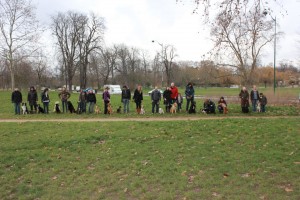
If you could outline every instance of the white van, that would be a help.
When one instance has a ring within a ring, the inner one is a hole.
[[[104,85],[104,88],[108,87],[110,89],[108,90],[110,94],[121,94],[122,92],[120,85]]]

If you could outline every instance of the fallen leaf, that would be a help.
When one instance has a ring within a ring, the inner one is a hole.
[[[225,178],[226,178],[230,175],[228,173],[224,173],[223,176]]]
[[[216,192],[214,192],[213,191],[212,196],[219,197],[221,195]]]
[[[189,183],[193,182],[194,178],[195,177],[191,175],[190,177],[189,175],[188,181]]]
[[[242,174],[241,177],[246,178],[250,177],[250,174],[248,173],[244,173],[246,174]]]
[[[53,179],[51,180],[56,180],[57,178],[57,176],[55,176],[51,178]]]
[[[285,190],[287,192],[292,192],[294,190],[291,188],[286,187]]]
[[[128,190],[128,188],[125,188],[124,191],[126,194]]]

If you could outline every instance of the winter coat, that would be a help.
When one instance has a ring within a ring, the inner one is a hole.
[[[106,101],[110,101],[110,95],[108,91],[105,91],[102,95],[103,100]]]
[[[79,95],[79,100],[78,98],[79,102],[86,102],[87,100],[87,96],[86,92],[82,91]]]
[[[96,95],[93,93],[88,93],[87,97],[87,101],[93,103],[91,102],[96,103]]]
[[[155,89],[156,90],[152,91],[151,96],[151,100],[154,101],[160,101],[161,99],[161,92],[159,90]]]
[[[50,98],[48,92],[43,92],[41,96],[41,101],[47,103],[45,102],[50,102]]]
[[[172,92],[170,90],[166,90],[163,92],[164,104],[172,103],[171,102],[171,98]]]
[[[67,101],[70,97],[70,93],[66,91],[61,91],[63,92],[60,92],[58,96],[59,96],[59,98],[63,101]]]
[[[141,102],[143,99],[143,92],[142,91],[138,91],[137,88],[134,93],[133,100],[136,102]]]
[[[11,101],[14,103],[21,103],[22,101],[22,95],[20,91],[14,91],[13,93],[12,91]]]
[[[123,99],[129,99],[130,101],[131,97],[131,94],[130,89],[123,89],[122,92],[121,97],[122,95],[121,100],[122,103]]]
[[[194,89],[192,85],[190,88],[188,84],[186,87],[185,93],[186,97],[186,99],[194,99]]]
[[[27,100],[31,106],[32,105],[35,104],[38,100],[38,96],[36,90],[33,90],[29,91],[27,98]]]
[[[267,104],[267,100],[266,96],[263,95],[263,96],[259,98],[259,103],[260,101],[261,105],[265,106]]]
[[[259,92],[257,89],[256,91],[253,90],[250,92],[250,96],[251,100],[254,100],[254,92],[257,92],[257,99],[255,100],[259,100]]]
[[[244,91],[242,89],[239,95],[239,96],[241,99],[241,106],[244,107],[249,107],[249,95],[248,91]]]
[[[178,89],[175,85],[174,87],[170,87],[171,91],[171,99],[177,99],[178,95]]]

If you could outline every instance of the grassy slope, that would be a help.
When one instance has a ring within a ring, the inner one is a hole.
[[[297,199],[300,195],[300,164],[299,150],[300,138],[299,134],[300,126],[298,117],[293,119],[275,119],[235,119],[171,122],[122,122],[100,123],[5,123],[1,124],[0,140],[0,199],[150,199],[262,199]]]

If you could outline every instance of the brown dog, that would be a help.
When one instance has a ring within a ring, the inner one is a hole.
[[[227,114],[228,113],[228,109],[225,103],[221,103],[221,105],[223,109],[223,114]]]
[[[96,105],[95,108],[95,114],[100,114],[100,112],[101,112],[99,107]]]
[[[170,109],[170,113],[175,114],[177,111],[177,103],[175,103],[177,102],[173,103],[172,107]]]
[[[110,102],[109,104],[108,102],[107,106],[107,110],[109,115],[111,115],[113,112],[113,110]]]

